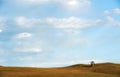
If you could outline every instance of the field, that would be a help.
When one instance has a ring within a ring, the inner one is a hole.
[[[0,77],[120,77],[120,64],[106,63],[102,63],[100,64],[95,64],[95,66],[93,67],[91,67],[88,65],[79,64],[71,66],[60,68],[36,68],[20,67],[8,67],[0,66]]]

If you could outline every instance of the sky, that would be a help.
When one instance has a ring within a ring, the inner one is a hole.
[[[87,64],[91,62],[89,61],[95,61],[95,63],[107,62],[120,63],[120,8],[120,1],[118,0],[0,0],[0,65],[9,66],[15,66],[38,67],[61,67],[76,64]]]

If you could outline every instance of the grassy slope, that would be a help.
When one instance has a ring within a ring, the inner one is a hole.
[[[106,63],[102,64],[96,64],[94,68],[92,68],[87,65],[76,65],[68,67],[62,68],[28,68],[12,67],[0,67],[0,77],[120,77],[120,65],[116,64]]]

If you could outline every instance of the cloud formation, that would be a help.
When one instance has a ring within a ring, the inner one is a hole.
[[[120,8],[115,8],[110,10],[106,10],[105,9],[104,14],[108,14],[106,15],[110,14],[114,14],[119,15],[120,13]]]
[[[49,22],[53,24],[56,28],[65,29],[82,29],[91,27],[96,25],[101,22],[99,21],[101,20],[96,20],[94,21],[86,19],[79,18],[75,17],[70,17],[68,18],[63,18],[59,19],[55,18],[49,18],[48,21]]]
[[[79,30],[81,30],[91,27],[98,25],[100,22],[101,24],[101,20],[97,19],[98,20],[92,20],[80,18],[75,17],[63,18],[51,18],[37,19],[33,19],[32,17],[32,19],[24,17],[19,17],[15,19],[16,24],[21,27],[24,28],[31,28],[39,26],[39,28],[40,28],[46,25],[46,27],[50,27],[64,30],[67,32]]]
[[[1,17],[0,20],[0,33],[4,31],[3,30],[6,28],[6,20],[5,19]]]
[[[18,4],[20,3],[22,5],[41,5],[49,3],[52,4],[59,5],[57,6],[62,7],[69,10],[79,9],[79,8],[83,10],[85,9],[86,8],[90,7],[91,5],[91,1],[89,0],[14,0],[12,1]],[[81,8],[85,8],[83,9]]]
[[[27,28],[31,28],[35,26],[36,24],[41,23],[41,20],[33,18],[31,19],[27,18],[23,16],[19,17],[18,17],[14,19],[16,24],[20,26],[20,27]]]
[[[37,53],[42,52],[44,51],[40,48],[30,46],[32,47],[26,47],[28,46],[24,47],[15,48],[14,51],[18,52],[27,53]]]
[[[32,37],[32,34],[31,33],[23,32],[25,33],[20,33],[15,36],[16,39],[24,39]]]
[[[107,24],[115,26],[120,26],[120,22],[115,19],[114,18],[110,16],[107,16],[105,17],[106,23]]]
[[[80,36],[80,32],[83,30],[93,27],[94,27],[100,24],[101,22],[102,21],[98,19],[94,20],[80,18],[76,17],[60,18],[55,18],[51,17],[47,18],[28,18],[23,16],[17,17],[16,17],[13,21],[17,28],[21,29],[25,31],[23,32],[16,33],[13,37],[14,38],[13,41],[14,41],[16,45],[13,49],[14,51],[21,52],[36,53],[40,52],[49,51],[53,50],[55,44],[63,48],[70,48],[75,47],[75,46],[89,43],[88,40],[82,37],[79,40],[74,37],[76,37]],[[55,40],[52,41],[51,38],[53,38],[53,35]],[[63,40],[64,42],[59,42]],[[65,39],[67,40],[69,41],[65,41]],[[51,31],[52,30],[54,31]],[[55,31],[57,32],[54,32]],[[65,38],[62,38],[63,37]]]
[[[118,20],[119,16],[118,16],[120,13],[120,8],[115,8],[110,10],[106,10],[104,11],[105,17],[104,23],[105,22],[107,24],[115,26],[120,26],[120,22]]]

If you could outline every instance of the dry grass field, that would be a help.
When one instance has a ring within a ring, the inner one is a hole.
[[[95,64],[95,66],[93,68],[88,65],[86,65],[80,64],[67,67],[59,68],[35,68],[19,67],[4,67],[4,66],[2,67],[1,65],[0,70],[0,77],[120,77],[120,64],[106,63],[103,63],[99,64]]]

